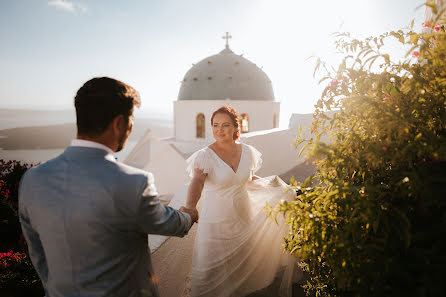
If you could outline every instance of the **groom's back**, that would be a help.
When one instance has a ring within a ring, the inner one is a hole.
[[[125,296],[138,295],[140,289],[147,286],[147,276],[150,264],[148,255],[147,236],[139,229],[134,221],[138,207],[140,191],[147,182],[147,174],[143,172],[105,158],[105,154],[99,150],[90,148],[70,147],[59,157],[28,171],[22,181],[20,190],[21,202],[21,210],[25,211],[33,228],[38,234],[47,261],[49,274],[47,285],[50,296],[105,296],[109,294],[116,296]]]

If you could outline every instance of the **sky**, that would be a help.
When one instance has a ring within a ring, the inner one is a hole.
[[[177,98],[181,80],[193,64],[224,49],[225,41],[222,37],[227,31],[233,37],[228,41],[231,49],[261,67],[271,79],[276,99],[281,102],[281,125],[286,127],[291,113],[311,113],[322,89],[313,76],[315,57],[320,57],[335,66],[340,59],[335,53],[333,32],[346,31],[356,37],[361,38],[408,26],[414,18],[416,27],[420,28],[424,13],[423,0],[325,0],[313,1],[291,0],[144,0],[0,0],[0,108],[65,109],[73,108],[73,98],[77,90],[85,81],[97,76],[108,76],[116,78],[136,88],[141,93],[142,107],[135,115],[150,116],[168,116],[172,113],[173,101]]]

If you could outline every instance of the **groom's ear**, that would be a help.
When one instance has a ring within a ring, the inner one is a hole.
[[[122,114],[120,114],[113,118],[113,119],[111,123],[111,127],[115,135],[120,135],[122,130],[125,129],[126,123]]]

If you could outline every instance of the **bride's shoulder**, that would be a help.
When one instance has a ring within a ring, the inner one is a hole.
[[[248,144],[242,143],[240,143],[243,149],[244,148],[250,150],[252,152],[258,152],[258,150],[253,146]]]
[[[200,156],[207,155],[208,153],[209,148],[207,146],[205,147],[200,149],[194,152],[191,156]]]
[[[186,171],[190,173],[189,174],[190,177],[194,177],[195,171],[195,169],[199,169],[203,170],[204,173],[208,173],[211,172],[213,166],[212,163],[211,159],[205,147],[195,152],[186,160],[186,164],[187,166]]]
[[[208,155],[212,153],[213,150],[212,149],[210,146],[211,145],[207,146],[206,146],[201,149],[198,151],[196,152],[200,152],[202,154]]]
[[[190,161],[197,159],[200,160],[207,159],[211,159],[212,155],[211,148],[208,146],[206,146],[194,152],[188,159]]]
[[[242,149],[247,149],[245,148],[249,149],[251,146],[251,145],[243,143],[244,142],[240,142],[239,145],[240,145]]]

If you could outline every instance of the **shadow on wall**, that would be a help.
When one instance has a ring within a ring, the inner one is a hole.
[[[279,175],[280,178],[287,183],[291,183],[290,182],[292,175],[296,181],[299,182],[303,183],[309,176],[315,174],[316,170],[316,167],[311,160],[305,160],[304,162],[296,166],[288,171],[284,173]]]

